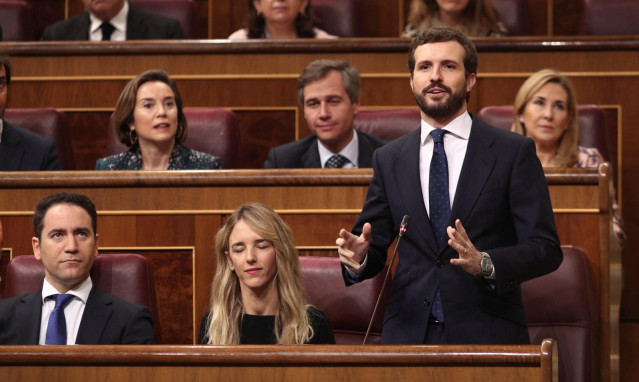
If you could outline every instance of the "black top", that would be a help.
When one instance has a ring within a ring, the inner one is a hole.
[[[241,335],[240,344],[276,344],[275,331],[274,333],[275,316],[264,316],[244,314],[241,319]],[[314,307],[309,307],[308,312],[314,334],[307,344],[335,344],[334,336],[328,319],[324,312]],[[206,344],[206,334],[208,327],[208,320],[210,313],[209,311],[202,319],[197,343]]]

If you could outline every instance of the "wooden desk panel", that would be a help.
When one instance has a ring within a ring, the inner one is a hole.
[[[530,382],[549,382],[558,380],[557,345],[554,340],[546,340],[541,345],[509,346],[387,346],[306,345],[302,346],[144,346],[0,346],[0,373],[9,381],[25,380],[77,382],[96,381],[180,381],[213,380],[242,382],[263,381],[321,381],[368,382],[398,380],[405,381],[471,381],[488,380]]]

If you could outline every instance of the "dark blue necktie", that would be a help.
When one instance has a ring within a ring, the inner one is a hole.
[[[443,245],[447,245],[447,238],[446,229],[448,221],[450,217],[450,208],[449,187],[447,157],[444,149],[443,136],[448,131],[440,129],[435,129],[430,133],[433,138],[434,144],[429,176],[429,206],[431,226],[439,248]],[[438,285],[433,304],[431,314],[442,323],[444,318],[440,294],[440,290]]]
[[[67,345],[67,338],[66,321],[64,311],[69,302],[73,299],[74,295],[68,294],[57,294],[52,296],[55,301],[55,306],[49,318],[45,342],[46,345]]]

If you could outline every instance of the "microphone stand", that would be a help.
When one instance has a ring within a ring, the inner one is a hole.
[[[383,292],[392,268],[397,252],[399,243],[405,232],[410,219],[408,215],[404,215],[401,222],[398,235],[398,239],[388,268],[381,288],[380,293],[376,302],[365,336],[363,343],[365,345],[367,341],[380,301]]]

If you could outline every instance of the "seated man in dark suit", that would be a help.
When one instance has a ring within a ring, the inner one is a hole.
[[[47,27],[40,40],[46,41],[79,40],[99,41],[110,40],[116,41],[150,39],[179,39],[184,38],[184,33],[180,24],[177,20],[167,17],[158,15],[138,9],[132,6],[125,0],[82,0],[86,7],[87,11],[74,17],[56,23]]]
[[[98,251],[97,218],[95,207],[88,197],[78,194],[57,193],[41,200],[35,208],[33,221],[35,236],[31,239],[35,258],[43,262],[45,270],[45,278],[41,290],[0,301],[0,344],[27,345],[44,344],[154,344],[153,321],[151,312],[147,307],[143,307],[102,292],[93,285],[90,276],[90,271]]]
[[[8,91],[8,86],[11,81],[11,69],[9,58],[5,55],[0,55],[0,171],[29,171],[52,170],[60,170],[61,166],[58,159],[56,147],[53,141],[48,138],[21,128],[10,123],[3,119],[7,105]]]
[[[303,106],[305,118],[313,135],[300,140],[282,145],[271,149],[264,166],[266,168],[372,168],[372,157],[374,150],[384,145],[385,141],[353,129],[353,120],[359,109],[360,87],[360,78],[357,69],[340,60],[316,60],[308,65],[299,77],[297,87],[299,103]]]

